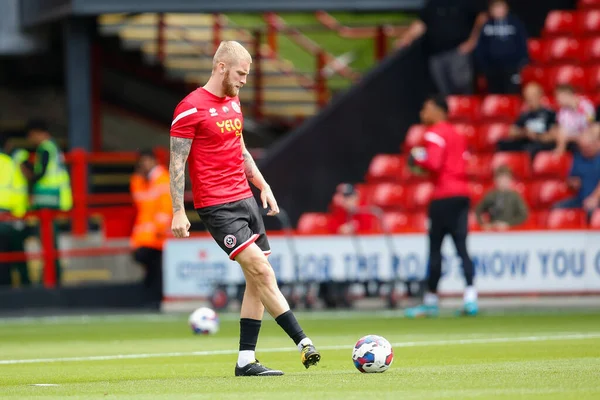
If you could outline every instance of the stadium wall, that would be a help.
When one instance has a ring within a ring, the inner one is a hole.
[[[291,222],[295,224],[301,213],[307,210],[325,211],[337,184],[341,182],[361,182],[372,157],[379,153],[397,153],[409,126],[417,121],[420,106],[428,91],[427,70],[422,46],[419,42],[406,50],[393,54],[364,77],[362,81],[334,100],[319,114],[283,138],[271,147],[259,165],[277,197],[280,206],[288,212]],[[266,224],[277,224],[271,219],[267,219]],[[277,229],[277,225],[267,227]]]

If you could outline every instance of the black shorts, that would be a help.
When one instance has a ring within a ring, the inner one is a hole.
[[[269,242],[266,235],[264,224],[258,205],[253,197],[225,204],[204,207],[196,210],[202,221],[219,246],[228,254],[230,259],[234,260],[238,254],[253,243],[256,243],[266,256],[271,253]]]

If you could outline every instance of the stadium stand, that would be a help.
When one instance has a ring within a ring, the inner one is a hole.
[[[565,182],[573,157],[568,153],[559,156],[550,151],[539,152],[532,161],[527,153],[517,152],[494,152],[498,141],[508,136],[509,128],[523,108],[521,97],[504,95],[485,95],[463,96],[449,96],[449,116],[458,131],[467,137],[471,154],[467,171],[470,181],[472,207],[476,204],[490,187],[493,170],[502,165],[510,166],[517,181],[515,188],[525,199],[532,212],[523,228],[570,229],[582,229],[588,226],[585,213],[580,210],[550,210],[553,204],[572,195]],[[596,92],[600,85],[600,0],[579,0],[577,11],[551,11],[547,16],[541,38],[530,39],[528,44],[531,64],[524,68],[521,75],[523,84],[535,81],[543,86],[547,94],[546,101],[548,105],[555,108],[555,100],[551,94],[557,84],[568,83],[599,105],[600,97]],[[370,202],[387,211],[383,224],[392,232],[423,231],[425,227],[423,212],[429,200],[430,186],[425,177],[411,175],[403,156],[410,148],[422,145],[426,127],[418,124],[410,127],[400,148],[402,154],[381,154],[373,158],[365,178],[368,186],[374,195]],[[600,212],[595,211],[588,227],[597,229],[600,225]],[[476,223],[471,217],[470,228],[477,229]]]

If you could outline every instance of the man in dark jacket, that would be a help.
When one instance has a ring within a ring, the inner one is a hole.
[[[482,0],[427,0],[418,17],[396,44],[400,49],[407,46],[423,35],[426,51],[429,57],[429,70],[439,92],[444,95],[459,94],[471,94],[473,90],[472,53],[475,50],[481,29],[487,18],[484,7],[481,6]]]
[[[482,28],[476,51],[476,58],[479,66],[487,78],[489,92],[499,94],[515,94],[519,92],[520,79],[519,75],[520,69],[528,62],[527,34],[523,24],[519,18],[509,13],[509,7],[506,0],[490,0],[489,11],[490,18]]]

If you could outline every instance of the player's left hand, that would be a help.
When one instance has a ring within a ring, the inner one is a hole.
[[[269,216],[273,216],[279,214],[279,208],[271,189],[267,186],[262,190],[260,195],[263,208],[267,209],[268,206],[270,209],[267,214]]]

